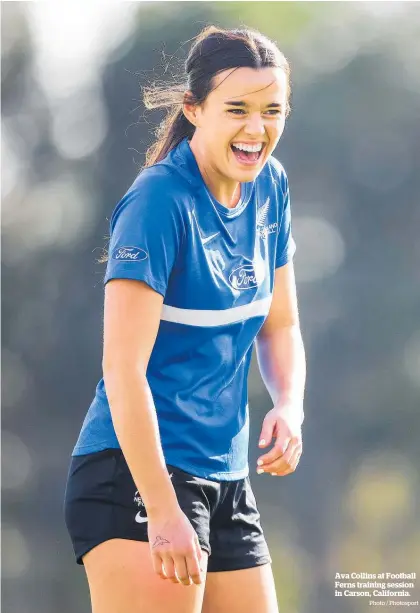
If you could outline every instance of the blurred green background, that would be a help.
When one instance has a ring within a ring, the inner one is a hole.
[[[281,613],[364,613],[372,610],[366,598],[334,598],[335,572],[420,572],[420,400],[420,3],[369,2],[162,2],[80,3],[2,2],[2,14],[2,477],[3,606],[6,613],[75,613],[89,610],[84,570],[76,566],[61,510],[69,457],[101,373],[103,287],[104,266],[96,263],[106,242],[110,214],[137,174],[159,113],[144,114],[140,87],[153,79],[167,79],[178,72],[193,37],[207,24],[256,27],[275,40],[291,62],[293,87],[292,112],[276,153],[288,172],[291,187],[294,236],[298,247],[295,264],[308,369],[304,431],[304,453],[296,473],[283,479],[256,475],[257,442],[262,420],[271,405],[254,360],[249,383],[251,415],[250,474],[271,551]],[[419,599],[419,583],[410,600]]]

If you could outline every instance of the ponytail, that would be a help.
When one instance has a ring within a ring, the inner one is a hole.
[[[160,161],[185,138],[191,139],[194,133],[195,128],[184,115],[182,108],[178,105],[168,113],[166,117],[155,132],[157,139],[149,148],[146,153],[146,160],[145,167],[148,167]]]

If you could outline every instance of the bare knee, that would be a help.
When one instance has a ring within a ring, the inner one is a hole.
[[[165,613],[169,610],[173,613],[201,613],[205,584],[185,586],[162,579],[154,572],[149,547],[149,543],[122,539],[112,539],[100,544],[85,555],[83,559],[88,580],[92,605],[92,613],[161,613]],[[201,564],[204,571],[207,571],[207,554],[204,550]]]

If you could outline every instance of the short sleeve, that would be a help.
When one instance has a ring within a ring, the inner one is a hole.
[[[137,181],[117,205],[111,217],[109,253],[104,285],[113,278],[123,278],[143,281],[156,291],[165,296],[170,275],[178,256],[183,236],[183,221],[177,200],[171,192],[168,181],[163,181],[157,176]]]
[[[276,254],[276,258],[275,267],[277,268],[282,266],[291,261],[296,251],[296,244],[292,235],[291,213],[290,204],[290,198],[288,180],[284,170],[281,166],[282,171],[281,176],[279,179],[278,188],[279,203],[281,207],[281,211],[279,217],[279,229],[277,237]]]

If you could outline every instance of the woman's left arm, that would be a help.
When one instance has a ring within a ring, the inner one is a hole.
[[[305,353],[300,328],[293,261],[276,269],[272,303],[267,318],[256,339],[256,350],[261,375],[274,405],[273,409],[265,415],[260,438],[260,447],[264,448],[271,444],[272,438],[276,437],[276,442],[271,450],[259,458],[257,472],[264,472],[283,477],[295,470],[302,452],[302,438],[301,427],[304,416],[303,406],[306,371]]]

